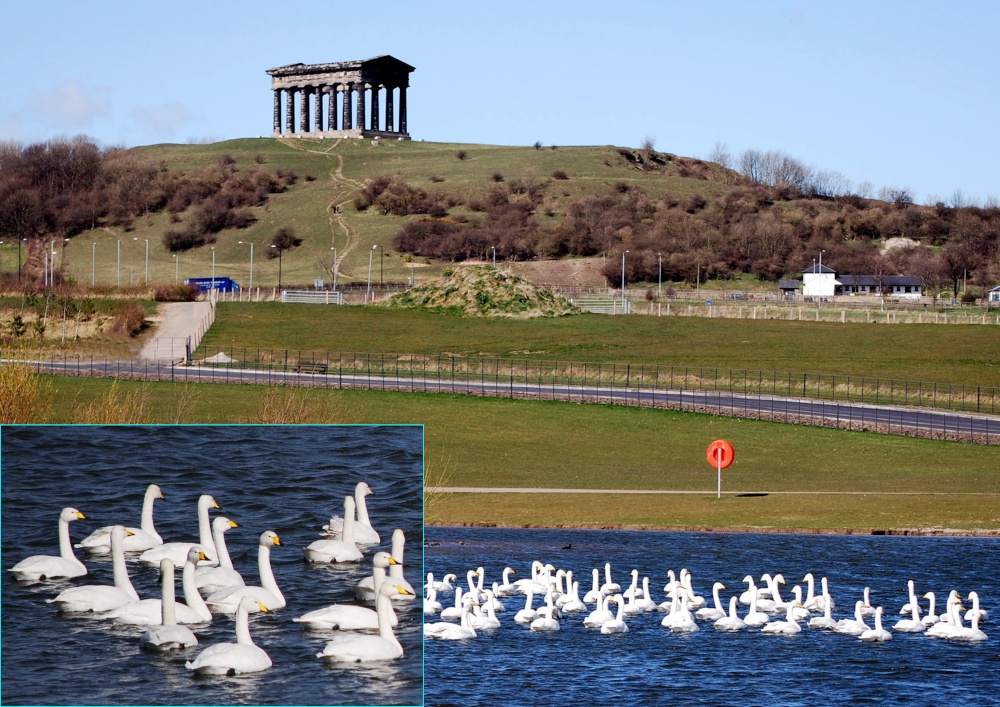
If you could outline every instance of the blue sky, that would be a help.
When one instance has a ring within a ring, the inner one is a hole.
[[[990,0],[805,2],[689,1],[549,2],[320,2],[309,0],[223,2],[176,0],[168,3],[35,1],[4,4],[2,9],[0,139],[27,143],[84,133],[108,145],[137,145],[269,135],[272,121],[272,97],[267,69],[285,64],[342,61],[391,54],[416,67],[408,94],[408,129],[415,140],[516,145],[637,145],[651,136],[658,150],[705,158],[721,140],[735,155],[747,148],[783,151],[816,168],[840,172],[856,184],[910,188],[918,200],[951,199],[956,190],[980,202],[1000,196],[1000,3]]]

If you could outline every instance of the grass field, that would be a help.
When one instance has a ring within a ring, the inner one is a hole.
[[[427,507],[427,522],[527,524],[540,525],[747,527],[841,529],[910,528],[1000,529],[1000,451],[991,447],[632,408],[473,398],[460,396],[325,390],[294,391],[309,409],[336,411],[336,421],[369,424],[424,423],[429,485],[585,489],[660,489],[705,492],[687,495],[575,494],[430,494]],[[146,423],[220,423],[253,421],[269,390],[255,386],[124,382],[123,392],[141,390],[147,406]],[[54,377],[55,400],[51,422],[70,421],[74,409],[101,399],[111,385],[110,381]],[[735,464],[724,472],[723,489],[728,492],[771,493],[767,496],[715,498],[716,472],[705,462],[705,447],[714,438],[729,438],[738,452]],[[311,421],[328,420],[318,413]]]
[[[353,352],[436,353],[590,362],[618,362],[776,371],[804,371],[1000,387],[1000,327],[939,325],[869,326],[808,322],[588,315],[539,320],[490,320],[460,317],[439,313],[359,307],[328,307],[271,303],[221,303],[206,345]]]

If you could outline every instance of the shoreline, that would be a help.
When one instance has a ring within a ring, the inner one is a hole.
[[[641,530],[702,533],[748,533],[771,534],[836,535],[907,536],[934,537],[976,537],[993,538],[1000,537],[1000,529],[897,528],[791,528],[728,526],[664,526],[622,524],[618,525],[600,524],[559,524],[555,525],[537,524],[510,524],[479,522],[460,523],[440,521],[425,522],[425,528],[491,528],[567,530]]]

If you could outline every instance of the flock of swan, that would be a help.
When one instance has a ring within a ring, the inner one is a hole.
[[[235,615],[235,641],[210,645],[184,664],[195,673],[232,675],[265,671],[273,665],[266,651],[254,643],[249,628],[249,614],[280,610],[287,605],[271,567],[270,550],[282,545],[278,534],[269,529],[260,535],[258,546],[259,586],[248,585],[233,565],[225,541],[225,533],[239,524],[222,515],[210,519],[210,511],[220,507],[211,495],[200,495],[197,505],[198,541],[165,543],[153,525],[154,501],[165,498],[159,486],[152,484],[146,489],[139,528],[116,525],[99,528],[74,546],[70,538],[70,523],[87,517],[74,507],[63,508],[58,518],[59,555],[34,555],[8,569],[19,582],[66,581],[88,576],[87,566],[74,554],[74,547],[93,555],[111,555],[113,571],[113,585],[73,584],[46,601],[64,614],[104,616],[119,624],[144,627],[139,648],[162,652],[196,647],[199,641],[189,626],[208,625],[216,614]],[[375,609],[359,604],[335,604],[312,611],[292,620],[309,630],[336,631],[316,657],[334,661],[361,662],[399,659],[404,652],[393,631],[398,621],[392,604],[416,598],[402,574],[405,536],[399,528],[392,534],[392,552],[375,552],[371,560],[373,571],[353,589],[359,601],[374,603]],[[369,517],[364,497],[373,493],[367,483],[360,481],[344,500],[344,516],[334,516],[321,532],[321,538],[302,549],[308,563],[360,562],[381,540]],[[136,554],[139,566],[160,569],[161,597],[140,598],[131,581],[125,553]],[[175,573],[181,567],[183,603],[175,597]]]
[[[836,619],[831,614],[836,605],[825,577],[821,577],[819,593],[812,572],[802,577],[807,589],[795,585],[787,598],[782,596],[783,574],[764,574],[758,581],[750,574],[742,580],[748,587],[724,602],[719,592],[728,588],[720,581],[712,585],[711,603],[694,590],[691,573],[683,568],[678,576],[670,569],[662,603],[653,599],[648,576],[639,581],[639,570],[631,570],[631,582],[625,589],[612,579],[610,562],[605,564],[603,582],[599,568],[592,569],[592,588],[581,597],[579,584],[571,571],[557,570],[553,565],[534,560],[529,577],[510,581],[517,571],[507,566],[498,581],[488,582],[483,567],[467,570],[464,587],[453,573],[438,580],[429,572],[424,587],[424,637],[439,640],[459,640],[477,638],[477,631],[501,629],[499,614],[513,613],[513,621],[533,631],[548,632],[560,630],[560,621],[581,620],[585,627],[599,630],[602,635],[629,632],[627,619],[648,613],[665,613],[660,624],[675,633],[697,632],[704,625],[727,633],[758,627],[763,634],[790,636],[802,632],[803,626],[857,637],[860,641],[878,643],[891,640],[892,632],[886,628],[887,617],[882,606],[872,606],[869,587],[855,603],[853,617]],[[935,592],[927,592],[918,598],[913,579],[908,581],[908,600],[900,610],[901,619],[892,627],[895,632],[918,633],[954,641],[979,642],[988,638],[979,627],[988,617],[976,591],[969,592],[965,600],[973,604],[967,610],[957,590],[948,593],[944,612],[938,615]],[[444,606],[437,597],[453,592],[454,605]],[[926,614],[920,604],[920,598],[928,600]]]

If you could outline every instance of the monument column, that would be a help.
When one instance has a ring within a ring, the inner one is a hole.
[[[371,109],[372,113],[371,118],[371,129],[376,132],[380,130],[380,84],[372,84],[371,93]]]
[[[300,133],[309,133],[310,103],[310,97],[312,90],[309,86],[301,88],[300,115]]]
[[[274,89],[274,109],[273,132],[274,135],[280,135],[281,131],[281,89]]]
[[[349,82],[341,84],[343,97],[342,116],[342,123],[341,130],[346,131],[350,130],[352,117],[351,110],[351,103],[353,88],[353,83]]]
[[[366,129],[365,100],[366,84],[363,82],[357,84],[357,108],[356,125],[357,129],[362,131]]]
[[[387,86],[386,101],[386,132],[395,132],[394,107],[394,88],[391,86]]]
[[[315,89],[315,98],[314,105],[315,112],[314,123],[314,132],[318,134],[323,131],[323,95],[324,91],[322,86],[317,86]]]
[[[407,134],[407,121],[406,86],[400,86],[400,123],[399,132],[403,134]]]
[[[295,108],[295,94],[296,90],[292,88],[288,88],[286,91],[286,104],[285,127],[285,133],[290,135],[295,132],[294,120]]]

